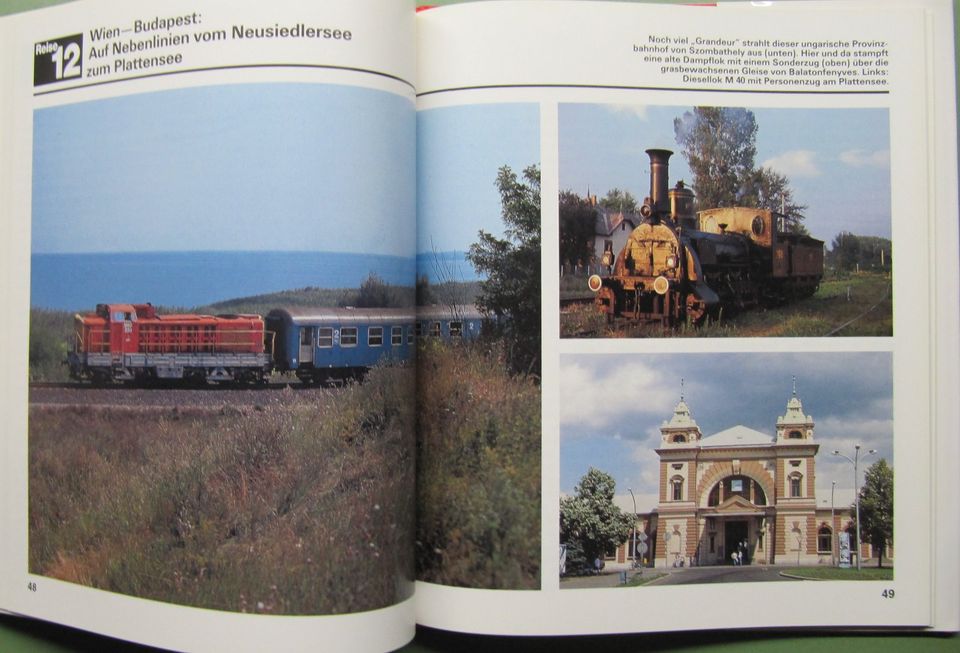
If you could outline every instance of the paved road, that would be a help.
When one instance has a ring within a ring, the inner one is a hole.
[[[796,580],[779,575],[782,567],[754,565],[740,567],[726,566],[656,569],[644,568],[643,574],[649,576],[660,574],[667,574],[651,582],[650,586],[742,582],[768,582],[775,581],[788,582]],[[576,577],[561,579],[560,589],[614,587],[620,586],[619,572],[613,571],[596,576]],[[635,572],[629,572],[629,577],[633,576]]]

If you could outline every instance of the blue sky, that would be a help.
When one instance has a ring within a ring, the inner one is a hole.
[[[684,399],[705,438],[739,424],[774,437],[776,418],[784,414],[792,392],[792,377],[796,375],[797,392],[806,413],[815,419],[814,438],[821,446],[816,461],[816,487],[829,489],[834,479],[838,488],[853,488],[853,466],[830,453],[836,448],[852,457],[857,442],[866,450],[877,448],[878,454],[866,459],[860,471],[883,456],[893,466],[892,363],[889,352],[861,353],[792,353],[562,355],[560,369],[561,491],[569,493],[591,465],[615,476],[618,494],[632,488],[636,494],[656,494],[659,474],[655,449],[659,446],[661,422],[670,419],[681,394],[682,378]]]
[[[789,177],[796,201],[808,206],[806,224],[811,234],[829,244],[842,229],[860,235],[891,237],[889,123],[887,109],[807,109],[752,109],[758,125],[755,164],[770,167]],[[644,150],[655,147],[673,150],[670,173],[671,188],[680,179],[692,184],[691,175],[673,133],[673,120],[693,107],[671,106],[561,104],[559,110],[559,188],[585,195],[587,190],[601,198],[613,186],[628,190],[640,201],[649,194],[649,161]]]
[[[480,229],[499,235],[503,233],[499,192],[495,184],[499,168],[507,164],[519,177],[527,166],[540,163],[539,134],[539,106],[535,104],[483,104],[434,109],[418,112],[418,207],[420,223],[417,246],[418,253],[464,251],[477,240],[477,234]]]
[[[34,141],[32,253],[221,250],[288,250],[361,252],[413,256],[415,238],[415,115],[412,101],[395,95],[357,87],[311,84],[247,84],[192,88],[119,97],[37,110],[34,115]]]

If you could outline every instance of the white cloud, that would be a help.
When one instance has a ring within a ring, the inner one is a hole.
[[[599,428],[613,424],[625,416],[633,414],[638,416],[638,428],[650,423],[649,414],[669,415],[672,408],[671,400],[676,401],[676,395],[661,387],[661,377],[655,369],[639,362],[623,363],[619,357],[602,357],[589,363],[568,359],[561,362],[560,406],[559,415],[561,425],[579,425],[594,428]],[[619,433],[623,437],[631,438],[631,433]]]
[[[763,162],[762,166],[776,171],[789,177],[816,177],[822,174],[815,161],[816,153],[810,150],[794,150],[785,152]]]
[[[636,117],[645,121],[647,120],[648,107],[646,105],[626,104],[612,104],[603,106],[612,113],[625,113]]]
[[[842,162],[850,166],[857,167],[872,167],[885,168],[889,167],[890,159],[890,154],[889,150],[882,150],[870,151],[858,149],[843,151],[839,156]]]

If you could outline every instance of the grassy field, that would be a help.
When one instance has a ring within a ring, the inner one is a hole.
[[[878,580],[892,580],[894,570],[889,567],[878,568],[874,566],[864,566],[859,572],[855,568],[844,569],[836,567],[800,567],[783,569],[782,573],[810,579],[825,580],[850,580],[855,581]]]
[[[414,504],[413,369],[381,368],[372,370],[365,382],[339,391],[271,393],[263,405],[184,408],[31,406],[29,418],[29,566],[30,572],[123,594],[218,610],[283,614],[333,614],[377,609],[401,601],[412,593]]]
[[[494,589],[540,589],[541,467],[541,411],[540,388],[530,380],[506,374],[506,361],[494,350],[485,352],[481,343],[451,347],[435,341],[425,341],[419,352],[418,364],[417,535],[416,540],[417,578],[446,585]]]
[[[682,326],[675,329],[666,329],[651,325],[636,325],[623,320],[607,325],[604,316],[596,311],[592,304],[574,306],[561,314],[561,337],[757,337],[892,336],[893,329],[891,279],[884,275],[864,273],[842,279],[825,280],[813,296],[778,307],[747,311],[734,315],[720,315],[699,327]]]

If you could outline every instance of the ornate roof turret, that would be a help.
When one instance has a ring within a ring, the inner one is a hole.
[[[700,430],[696,422],[692,417],[690,410],[684,400],[683,387],[683,382],[681,378],[681,391],[680,400],[674,409],[671,419],[662,423],[661,430],[663,445],[671,445],[688,446],[692,443],[698,444],[702,437]]]
[[[797,395],[796,384],[796,377],[793,376],[793,390],[792,395],[788,401],[785,414],[777,418],[777,441],[812,440],[813,436],[814,421],[811,415],[804,415],[802,403]]]

